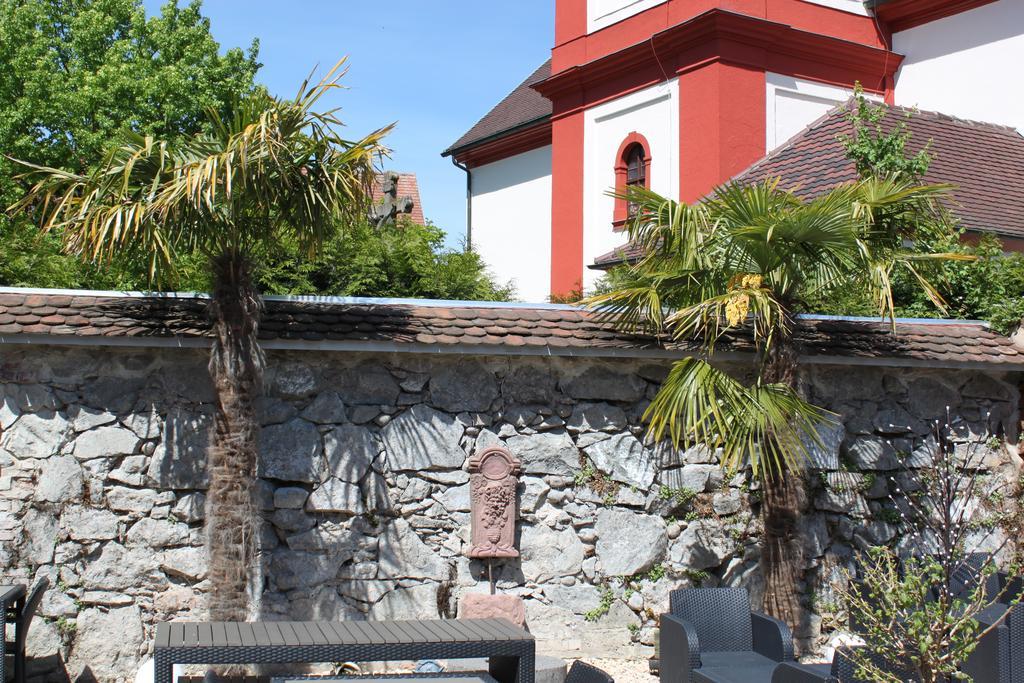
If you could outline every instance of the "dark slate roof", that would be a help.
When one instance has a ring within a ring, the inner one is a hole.
[[[881,125],[887,130],[905,119],[909,134],[908,153],[914,154],[930,142],[931,165],[922,182],[954,184],[952,209],[966,229],[977,232],[993,232],[1005,237],[1024,238],[1024,136],[1011,127],[965,120],[934,112],[924,112],[893,106]],[[780,147],[734,178],[745,184],[779,176],[782,186],[805,198],[816,196],[843,183],[855,181],[858,176],[853,162],[846,158],[839,136],[852,133],[852,125],[845,116],[849,103],[833,109]],[[640,254],[630,244],[596,258],[594,266],[608,267]]]
[[[269,298],[260,333],[264,344],[272,348],[300,347],[361,349],[385,348],[396,351],[507,353],[608,356],[671,355],[697,351],[695,344],[663,344],[658,338],[621,333],[587,311],[569,306],[401,300],[335,299],[320,297]],[[75,343],[195,346],[208,344],[209,328],[205,314],[206,299],[193,295],[149,296],[94,292],[0,289],[0,343]],[[994,365],[1009,369],[1024,369],[1024,350],[1009,338],[994,333],[980,322],[899,320],[895,336],[888,323],[873,319],[801,318],[796,336],[805,354],[825,362],[939,366]],[[723,347],[738,354],[752,351],[749,333],[741,330],[728,337]]]
[[[551,72],[551,60],[543,64],[443,153],[446,156],[477,143],[498,137],[502,134],[532,123],[538,123],[549,118],[552,113],[552,103],[531,86],[549,77]]]

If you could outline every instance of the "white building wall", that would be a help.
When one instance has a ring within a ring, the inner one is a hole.
[[[766,76],[767,89],[766,134],[766,150],[770,152],[787,141],[838,104],[846,101],[853,94],[852,90],[769,72]]]
[[[618,22],[638,13],[662,3],[667,0],[587,0],[587,32],[591,33]]]
[[[1013,126],[1024,132],[1024,90],[1021,73],[1024,62],[1024,0],[999,0],[994,3],[894,34],[893,50],[906,56],[897,75],[895,98],[897,104],[917,107],[923,110],[937,111],[964,118]]]
[[[863,0],[804,0],[804,1],[836,9],[863,16],[869,16],[870,14],[864,4]]]
[[[551,247],[551,183],[552,163],[551,146],[546,146],[472,169],[472,245],[500,282],[513,281],[520,301],[546,302],[550,292]]]
[[[679,143],[678,119],[679,105],[678,80],[648,88],[587,110],[584,123],[583,245],[584,289],[590,289],[602,273],[587,268],[597,257],[625,243],[626,233],[613,231],[614,199],[606,194],[614,189],[616,156],[623,141],[633,132],[643,135],[649,143],[651,156],[650,185],[652,190],[671,197],[678,197]]]

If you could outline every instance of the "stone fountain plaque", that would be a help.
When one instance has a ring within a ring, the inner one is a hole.
[[[515,546],[516,491],[522,464],[506,448],[490,447],[474,455],[469,461],[471,500],[472,543],[468,555],[473,558],[517,558],[519,553]]]

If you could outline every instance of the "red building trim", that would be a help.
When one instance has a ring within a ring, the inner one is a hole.
[[[893,32],[899,32],[983,6],[991,3],[996,0],[892,0],[876,5],[875,10],[876,16],[887,24],[889,29]]]
[[[640,42],[649,40],[651,36],[693,19],[700,15],[727,5],[728,11],[758,20],[788,25],[796,29],[878,48],[885,48],[888,42],[884,26],[880,27],[871,18],[808,2],[795,2],[791,0],[717,0],[668,0],[592,33],[587,34],[587,9],[585,0],[557,0],[555,46],[552,52],[552,73],[607,56]]]
[[[619,51],[596,60],[562,70],[532,87],[553,101],[555,117],[567,114],[577,108],[586,108],[662,80],[668,74],[676,74],[719,60],[739,65],[847,87],[858,81],[869,91],[886,94],[903,57],[888,50],[796,29],[788,25],[722,10],[714,9]]]
[[[627,181],[627,154],[635,145],[639,145],[643,150],[644,154],[644,186],[650,190],[651,176],[650,169],[652,157],[650,144],[644,136],[634,131],[629,134],[624,140],[617,151],[614,168],[615,174],[615,190],[617,194],[626,191]],[[618,231],[622,229],[628,218],[629,211],[628,202],[620,196],[616,196],[613,217],[613,228]]]
[[[476,143],[466,148],[456,151],[452,156],[459,162],[470,168],[474,168],[549,145],[552,141],[552,126],[550,120],[545,119],[512,132],[504,132],[491,139]]]
[[[552,122],[552,157],[551,294],[555,296],[567,295],[582,288],[583,266],[583,203],[584,115],[581,111],[571,115],[562,117]]]

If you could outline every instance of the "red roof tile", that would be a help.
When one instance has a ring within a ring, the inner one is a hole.
[[[299,342],[321,342],[355,348],[374,341],[417,352],[417,345],[430,345],[432,350],[466,351],[465,346],[487,349],[528,349],[554,355],[645,355],[652,352],[673,355],[698,350],[695,344],[665,344],[663,339],[620,332],[587,311],[567,306],[537,307],[481,302],[333,299],[321,297],[268,298],[259,338],[267,345],[284,348]],[[210,335],[206,312],[206,299],[188,295],[162,296],[129,296],[102,292],[80,293],[68,301],[66,293],[0,289],[0,344],[26,341],[61,344],[63,340],[134,340],[139,343],[205,344]],[[796,337],[805,355],[825,361],[939,366],[994,365],[1024,370],[1024,349],[980,323],[965,321],[900,321],[894,336],[888,323],[875,320],[810,317],[800,319]],[[723,348],[742,353],[753,350],[748,332],[737,329],[726,338]],[[44,316],[39,311],[57,311]]]

